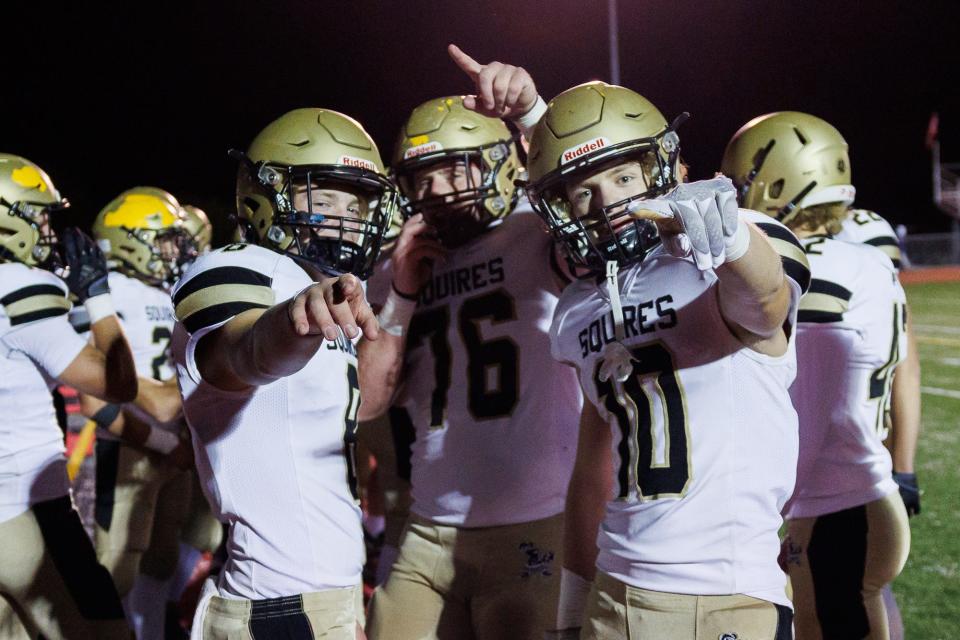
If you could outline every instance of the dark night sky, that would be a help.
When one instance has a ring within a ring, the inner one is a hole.
[[[446,57],[445,44],[455,42],[482,62],[495,58],[528,67],[546,99],[572,85],[594,78],[607,79],[606,0],[507,1],[475,2],[268,0],[235,2],[127,3],[113,8],[33,3],[4,7],[0,150],[21,154],[43,166],[74,205],[78,220],[87,221],[119,191],[139,183],[168,188],[182,201],[202,205],[221,222],[232,205],[234,167],[225,150],[244,146],[271,119],[296,106],[322,106],[346,112],[364,123],[388,158],[400,123],[414,105],[433,97],[470,91],[470,83]],[[835,124],[850,142],[858,202],[916,230],[944,229],[947,220],[930,205],[930,159],[923,143],[929,113],[940,110],[945,158],[960,161],[960,101],[958,97],[958,3],[734,0],[620,0],[622,83],[651,99],[669,119],[684,109],[694,116],[679,132],[694,177],[709,177],[719,162],[726,141],[740,125],[758,114],[781,109],[807,110]]]

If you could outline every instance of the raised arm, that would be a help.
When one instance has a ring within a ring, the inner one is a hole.
[[[733,184],[726,178],[720,177],[715,179],[682,184],[662,199],[636,201],[631,207],[636,218],[654,220],[668,251],[677,256],[690,256],[701,271],[713,270],[718,279],[718,300],[721,314],[732,333],[747,346],[762,353],[780,356],[788,346],[783,326],[790,309],[791,291],[778,253],[759,229],[741,217]]]
[[[416,214],[405,222],[390,257],[392,267],[390,289],[383,304],[377,311],[381,330],[379,338],[374,344],[363,338],[358,347],[360,385],[362,401],[359,413],[359,420],[370,420],[383,414],[389,407],[399,385],[408,326],[416,308],[420,291],[430,278],[434,264],[445,261],[446,252],[436,238],[435,230],[425,222],[422,214]]]
[[[135,366],[130,349],[113,309],[107,277],[107,269],[105,259],[96,244],[87,236],[78,230],[72,228],[64,231],[62,239],[68,271],[64,278],[70,290],[85,306],[90,317],[93,346],[86,346],[74,360],[59,376],[60,380],[80,391],[111,402],[125,402],[133,400],[137,396],[138,387]]]

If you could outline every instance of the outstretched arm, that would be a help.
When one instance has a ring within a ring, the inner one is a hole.
[[[378,322],[367,304],[359,279],[349,274],[315,283],[293,297],[267,309],[250,309],[239,314],[217,329],[203,336],[197,344],[195,358],[199,372],[205,381],[224,390],[241,390],[270,383],[301,370],[313,356],[324,340],[336,340],[341,330],[348,339],[356,338],[362,328],[365,340],[375,341],[379,335]]]
[[[546,110],[546,102],[538,95],[534,80],[524,68],[495,61],[485,64],[480,64],[454,44],[449,44],[448,53],[455,63],[474,83],[475,94],[464,96],[463,106],[486,116],[511,120],[515,123],[525,138],[529,140],[534,128]]]

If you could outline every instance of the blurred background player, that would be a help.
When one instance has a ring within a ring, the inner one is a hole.
[[[892,475],[891,456],[883,444],[888,428],[892,378],[905,349],[905,297],[890,257],[869,247],[836,239],[854,197],[847,144],[836,129],[819,118],[798,112],[778,112],[753,119],[732,137],[724,156],[721,170],[739,183],[743,203],[785,223],[800,236],[811,267],[811,288],[800,304],[797,344],[798,374],[791,393],[800,418],[800,451],[796,487],[787,512],[789,527],[783,550],[794,593],[797,639],[864,638],[887,640],[890,636],[881,590],[897,576],[907,559],[910,538],[906,512]]]
[[[551,328],[553,357],[577,367],[586,398],[574,471],[567,500],[564,572],[556,637],[591,638],[791,638],[791,610],[785,594],[785,576],[776,563],[782,509],[793,487],[797,450],[797,421],[787,390],[796,372],[792,336],[797,305],[809,278],[803,252],[787,229],[753,212],[738,209],[732,184],[724,178],[678,185],[679,139],[674,129],[648,100],[626,88],[593,82],[569,89],[552,100],[532,135],[528,164],[531,201],[583,276],[564,290]]]
[[[433,99],[415,108],[401,130],[392,164],[407,204],[407,220],[393,250],[370,281],[370,300],[385,307],[407,310],[394,325],[381,318],[383,329],[406,337],[403,373],[391,420],[409,419],[416,433],[412,446],[412,513],[388,578],[373,596],[368,633],[372,639],[461,638],[541,638],[555,623],[561,561],[564,500],[575,449],[576,426],[582,402],[574,370],[550,359],[548,329],[557,299],[568,277],[558,268],[552,243],[514,183],[523,174],[514,139],[502,119],[474,111],[461,96]],[[517,96],[535,102],[537,93],[521,68]],[[509,81],[515,67],[500,74]]]
[[[9,410],[0,425],[0,593],[31,637],[60,638],[129,638],[129,632],[114,584],[95,554],[70,497],[62,432],[58,428],[49,387],[59,382],[111,402],[128,402],[137,396],[137,381],[130,349],[114,313],[104,258],[92,240],[73,228],[62,232],[63,264],[57,264],[56,238],[50,226],[66,205],[48,176],[36,165],[16,155],[0,154],[0,399]],[[92,345],[77,335],[67,320],[70,293],[86,308],[91,325]],[[65,268],[64,281],[45,269]]]
[[[224,527],[212,513],[200,487],[195,470],[190,469],[191,487],[189,505],[181,531],[177,572],[170,582],[168,595],[166,627],[169,636],[174,625],[185,619],[188,627],[202,582],[208,573],[219,571],[221,558],[211,556],[219,549],[224,537]],[[212,247],[213,227],[206,213],[196,206],[185,204],[181,207],[182,234],[178,257],[178,279],[198,257],[209,252]]]
[[[110,570],[138,638],[162,638],[167,584],[177,566],[179,537],[190,501],[190,475],[184,471],[192,465],[192,453],[181,416],[181,405],[168,348],[174,322],[172,302],[167,286],[174,275],[183,234],[179,204],[170,193],[154,187],[135,187],[120,194],[104,207],[93,222],[92,233],[105,254],[110,269],[109,283],[116,296],[121,324],[130,343],[141,384],[138,402],[122,406],[106,404],[94,398],[82,397],[83,412],[98,424],[96,459],[95,541],[100,561]]]
[[[208,216],[202,209],[192,205],[184,204],[181,208],[181,215],[183,238],[183,243],[179,250],[178,262],[184,269],[194,262],[196,258],[210,251],[212,240],[213,228]]]
[[[355,638],[363,620],[360,588],[363,546],[355,473],[355,437],[366,364],[380,346],[376,319],[365,301],[360,279],[368,277],[397,202],[395,187],[387,180],[375,143],[355,120],[328,109],[298,109],[281,116],[258,134],[246,153],[232,152],[241,161],[237,185],[238,218],[246,238],[255,244],[232,244],[199,257],[173,291],[178,322],[173,343],[185,414],[192,432],[201,486],[217,517],[230,526],[227,561],[215,585],[209,581],[194,621],[194,636],[207,639],[262,638]],[[374,367],[373,380],[386,376]]]

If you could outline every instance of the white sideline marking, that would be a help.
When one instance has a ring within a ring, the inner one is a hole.
[[[939,361],[941,364],[949,366],[960,367],[960,358],[948,357],[946,358],[940,358]]]
[[[922,386],[921,391],[928,394],[951,398],[960,400],[960,391],[932,387]]]
[[[960,334],[960,327],[926,324],[914,324],[913,327],[921,331],[927,331],[935,333],[939,333]]]

